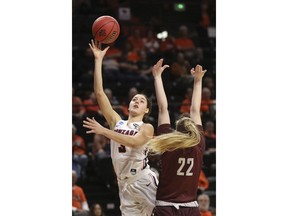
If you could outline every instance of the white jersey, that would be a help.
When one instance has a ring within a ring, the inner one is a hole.
[[[139,147],[133,148],[122,145],[112,140],[111,140],[110,144],[111,150],[111,155],[112,161],[117,178],[121,180],[127,177],[131,177],[138,173],[145,168],[149,168],[148,161],[148,151],[147,144]],[[119,120],[114,127],[114,131],[123,134],[133,136],[137,134],[143,122],[133,122],[127,125],[128,120]]]

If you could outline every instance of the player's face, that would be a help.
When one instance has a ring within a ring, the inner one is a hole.
[[[130,113],[138,115],[148,113],[149,109],[148,111],[147,105],[147,101],[145,97],[145,96],[138,94],[134,96],[130,102],[129,107],[129,111]]]

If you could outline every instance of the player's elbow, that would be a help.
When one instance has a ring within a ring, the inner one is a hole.
[[[164,105],[160,106],[158,106],[158,111],[159,113],[163,113],[168,112],[168,107]]]
[[[94,92],[97,99],[98,100],[102,98],[103,98],[104,94],[104,91],[95,89],[95,91]]]
[[[134,137],[131,139],[130,140],[129,144],[128,142],[129,147],[136,148],[140,147],[148,143],[148,142],[152,137],[153,136],[149,137],[144,136],[146,137]]]
[[[141,146],[145,144],[146,142],[141,141],[143,140],[135,139],[131,139],[131,140],[128,144],[128,146],[132,148],[136,148]]]
[[[195,109],[191,108],[190,111],[190,116],[200,116],[201,114],[200,109]]]

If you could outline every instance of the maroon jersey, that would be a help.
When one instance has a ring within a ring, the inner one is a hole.
[[[161,162],[161,166],[159,178],[159,183],[157,191],[156,199],[168,202],[181,203],[190,202],[196,200],[197,194],[198,182],[203,160],[203,153],[205,150],[205,139],[203,133],[203,129],[201,125],[197,125],[197,126],[201,133],[201,139],[199,144],[195,146],[190,148],[180,149],[174,151],[168,152],[163,153],[160,158]],[[164,124],[159,126],[157,131],[158,135],[171,132],[170,124]]]

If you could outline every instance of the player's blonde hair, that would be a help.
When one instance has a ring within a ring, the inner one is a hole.
[[[182,118],[176,121],[176,131],[174,131],[170,133],[164,134],[157,136],[150,140],[149,144],[149,148],[151,152],[152,153],[161,154],[167,151],[173,151],[177,149],[183,148],[187,148],[195,146],[200,143],[200,133],[197,127],[191,118],[185,117]]]

